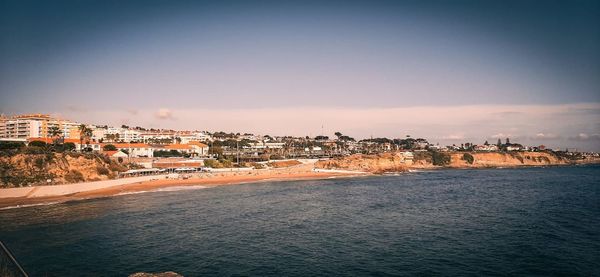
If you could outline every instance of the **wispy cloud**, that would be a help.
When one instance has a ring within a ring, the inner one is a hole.
[[[499,139],[510,138],[515,139],[513,138],[518,138],[519,136],[511,134],[500,133],[496,133],[498,134],[491,135],[490,138]]]
[[[553,140],[560,139],[561,137],[561,136],[556,134],[550,133],[544,133],[540,132],[542,133],[538,133],[531,137],[531,139],[542,140]]]
[[[464,134],[452,134],[448,135],[441,137],[441,139],[448,140],[465,140],[466,138]]]
[[[174,118],[173,113],[170,109],[164,108],[162,108],[158,110],[158,111],[155,115],[156,118],[163,120],[173,120]]]
[[[569,139],[574,140],[581,141],[585,141],[600,140],[600,134],[594,134],[582,133],[577,134],[577,135],[569,137]]]

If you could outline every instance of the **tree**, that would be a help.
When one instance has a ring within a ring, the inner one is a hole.
[[[342,135],[342,133],[338,131],[338,132],[333,133],[336,134],[334,135],[338,137],[339,140]]]
[[[106,144],[108,145],[104,145],[103,148],[104,151],[116,151],[117,149],[114,145],[110,144]]]
[[[48,128],[48,135],[52,138],[58,137],[62,133],[58,127],[56,126],[52,126]]]
[[[47,143],[43,141],[31,141],[29,144],[29,146],[38,147],[42,147],[42,148],[47,146]]]
[[[501,139],[499,138],[497,142],[497,146],[500,147],[502,146]]]
[[[74,143],[70,142],[68,142],[63,144],[63,149],[66,151],[71,151],[75,150],[76,147]]]
[[[80,143],[81,151],[83,151],[85,149],[82,147],[84,139],[86,142],[86,146],[88,146],[87,149],[89,147],[89,141],[91,138],[93,134],[93,133],[92,129],[91,129],[84,124],[81,124],[79,127],[80,139]]]
[[[484,145],[488,146],[489,144],[487,140],[484,142]]]
[[[506,145],[510,145],[510,141],[508,137],[506,139]]]

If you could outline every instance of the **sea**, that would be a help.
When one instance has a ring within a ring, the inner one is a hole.
[[[264,182],[206,188],[202,187],[172,189],[47,205],[0,210],[0,237],[30,276],[127,276],[132,273],[173,271],[186,276],[509,276],[600,276],[600,165],[585,166],[505,169],[437,170],[378,176],[297,181]]]

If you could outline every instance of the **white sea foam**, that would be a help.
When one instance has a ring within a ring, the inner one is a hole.
[[[31,207],[36,206],[40,206],[51,205],[60,203],[62,202],[46,202],[42,203],[28,204],[19,205],[4,207],[0,208],[0,210],[4,210],[20,208]]]
[[[177,186],[161,188],[154,191],[168,192],[177,191],[187,190],[190,190],[203,189],[208,187],[200,185],[196,185],[194,186]]]

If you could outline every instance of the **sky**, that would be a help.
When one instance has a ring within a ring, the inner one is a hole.
[[[495,142],[499,138],[534,145],[600,151],[600,1],[195,1],[95,1],[91,0],[63,1],[0,0],[0,113],[13,114],[40,112],[90,124],[128,125],[161,128],[243,132],[277,135],[332,135],[337,131],[357,138],[378,137],[423,137],[440,144]]]

